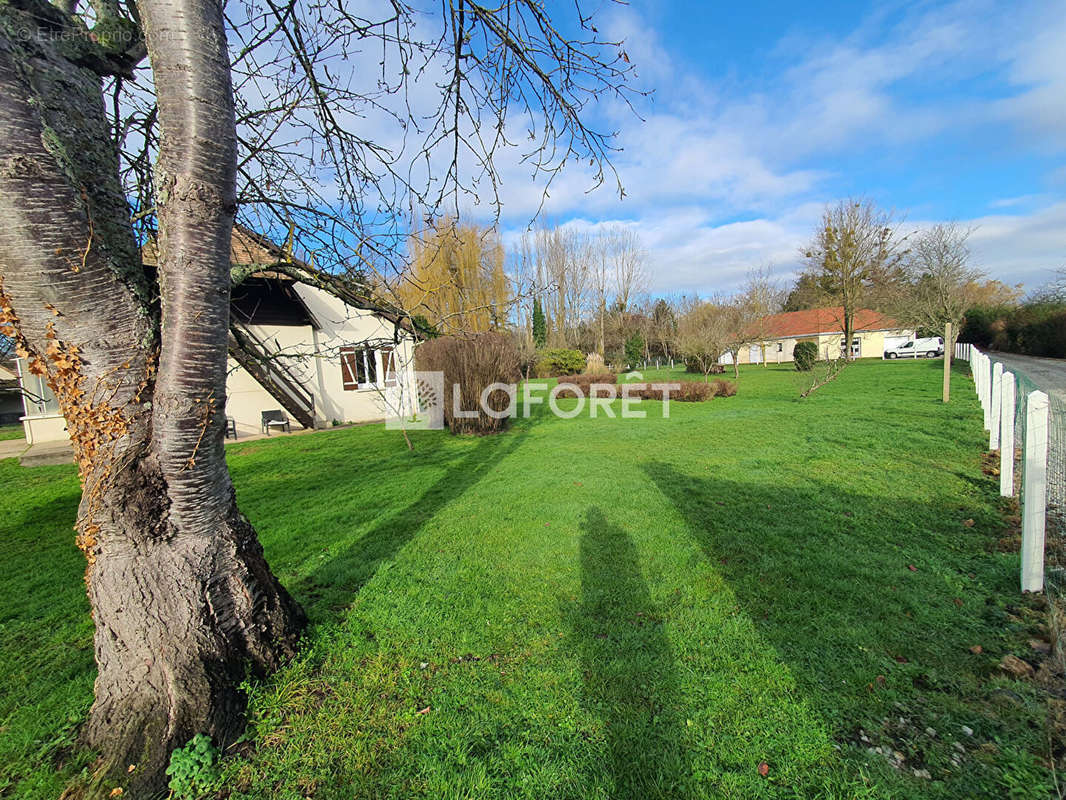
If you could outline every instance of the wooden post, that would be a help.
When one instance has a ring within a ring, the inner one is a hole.
[[[1048,396],[1039,390],[1028,394],[1022,498],[1022,552],[1021,591],[1039,591],[1043,588],[1046,509],[1046,487],[1049,403]]]
[[[1002,383],[1000,453],[1000,490],[1001,496],[1010,497],[1014,495],[1014,459],[1015,439],[1014,435],[1015,423],[1015,376],[1009,371],[1002,374]]]
[[[989,436],[989,451],[995,451],[999,449],[1000,443],[1002,384],[1003,366],[1001,362],[996,362],[993,367],[990,400],[990,420],[991,424]]]
[[[942,401],[949,404],[950,398],[950,384],[951,364],[954,354],[954,349],[951,338],[952,330],[952,324],[948,321],[945,326],[945,337],[943,383],[943,392]]]

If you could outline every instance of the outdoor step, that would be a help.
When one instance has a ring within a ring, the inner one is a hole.
[[[73,448],[66,442],[47,442],[30,446],[19,458],[20,466],[39,466],[65,464],[74,463]]]

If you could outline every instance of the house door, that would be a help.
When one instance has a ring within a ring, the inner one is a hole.
[[[762,347],[760,346],[754,345],[749,348],[749,363],[755,364],[762,362]]]

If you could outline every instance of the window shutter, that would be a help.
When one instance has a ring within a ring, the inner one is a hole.
[[[355,347],[340,347],[340,354],[343,390],[348,391],[352,391],[358,389],[358,373],[359,371],[357,367],[361,354]]]
[[[395,354],[394,348],[384,348],[380,351],[382,364],[383,374],[382,379],[385,385],[395,385],[397,381]]]

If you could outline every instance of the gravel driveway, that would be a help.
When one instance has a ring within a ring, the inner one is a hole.
[[[997,361],[1002,362],[1005,370],[1018,371],[1023,373],[1044,392],[1066,403],[1066,359],[1041,358],[1007,353],[989,352],[988,354],[993,363]]]

